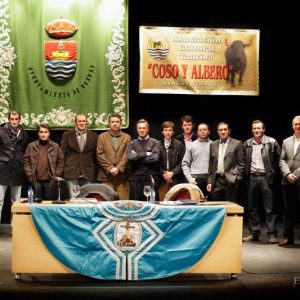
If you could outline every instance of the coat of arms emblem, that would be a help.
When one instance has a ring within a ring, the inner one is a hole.
[[[75,73],[77,65],[77,41],[62,41],[61,39],[68,38],[74,35],[78,29],[75,23],[69,21],[65,19],[58,19],[48,23],[46,27],[46,30],[50,38],[60,39],[55,41],[45,41],[44,46],[45,68],[48,75],[51,79],[60,81],[70,79]]]

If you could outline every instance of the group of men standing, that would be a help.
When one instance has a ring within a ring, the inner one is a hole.
[[[60,145],[50,140],[50,128],[46,123],[38,126],[38,139],[28,145],[28,135],[20,125],[21,115],[13,110],[8,116],[9,121],[0,128],[0,214],[2,209],[6,188],[10,186],[11,202],[21,197],[22,180],[24,171],[37,196],[43,199],[53,199],[57,197],[57,179],[62,177],[68,182],[70,198],[77,197],[81,186],[93,182],[95,175],[95,160],[99,163],[98,182],[106,184],[113,188],[121,199],[146,200],[143,190],[145,185],[151,185],[161,201],[170,188],[179,183],[186,182],[197,185],[209,200],[223,200],[237,202],[237,189],[240,182],[246,180],[248,194],[249,236],[243,238],[244,243],[259,240],[261,222],[258,209],[261,201],[265,210],[267,230],[270,243],[277,243],[281,246],[294,244],[294,224],[300,213],[300,116],[296,116],[292,121],[293,135],[283,141],[282,149],[276,140],[265,135],[265,127],[263,121],[257,120],[252,123],[252,137],[243,143],[230,136],[231,130],[228,123],[220,122],[217,127],[218,140],[210,141],[210,130],[208,124],[202,123],[198,125],[197,136],[193,132],[194,123],[192,116],[182,116],[181,121],[182,133],[174,138],[175,126],[172,121],[165,121],[162,125],[162,140],[158,141],[149,136],[150,125],[146,119],[140,119],[136,125],[138,137],[134,140],[127,134],[121,131],[121,116],[115,112],[110,115],[108,121],[109,130],[99,135],[88,129],[87,118],[84,114],[78,114],[75,119],[75,129],[64,132]],[[283,176],[284,222],[285,227],[284,240],[279,242],[276,229],[277,215],[274,205],[273,186],[278,166]]]

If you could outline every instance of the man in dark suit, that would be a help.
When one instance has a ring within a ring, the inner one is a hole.
[[[219,136],[219,139],[210,144],[210,157],[207,189],[211,194],[211,200],[216,201],[230,201],[237,202],[237,191],[238,183],[242,180],[244,172],[245,160],[244,148],[241,141],[234,139],[229,136],[231,131],[228,124],[224,122],[220,122],[217,127],[217,132]]]
[[[280,168],[283,176],[282,180],[283,190],[284,214],[283,219],[285,229],[284,234],[284,238],[279,244],[279,246],[285,246],[294,244],[294,223],[299,222],[300,218],[300,114],[293,119],[292,123],[292,127],[294,131],[294,135],[287,138],[283,141],[282,150],[279,163]]]
[[[83,114],[78,114],[75,118],[76,129],[65,132],[62,137],[61,143],[61,147],[64,153],[65,159],[64,178],[68,181],[70,198],[75,198],[79,193],[80,186],[90,183],[94,180],[94,169],[96,160],[97,134],[87,129],[87,117]]]

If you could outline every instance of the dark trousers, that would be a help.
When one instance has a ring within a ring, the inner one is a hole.
[[[273,195],[273,191],[270,185],[268,184],[266,176],[251,176],[248,185],[248,200],[249,230],[253,235],[258,236],[260,235],[260,230],[261,222],[258,210],[260,206],[260,202],[262,201],[266,216],[267,233],[271,235],[277,235],[278,232],[276,228],[277,217],[277,213],[275,211],[274,199]]]
[[[283,221],[285,229],[284,236],[291,241],[294,241],[294,224],[300,221],[300,185],[292,184],[288,184],[290,185],[284,185],[283,188],[283,196],[284,210]]]
[[[216,201],[226,201],[237,202],[237,185],[235,184],[228,184],[228,183],[225,176],[223,176],[217,175],[213,189],[211,193],[211,200]]]
[[[203,194],[207,200],[210,200],[210,194],[207,190],[207,176],[203,177],[197,177],[196,179],[197,185],[201,190]]]
[[[36,197],[43,200],[57,200],[58,196],[58,194],[57,185],[51,186],[50,185],[48,181],[39,181],[35,184],[34,189],[35,197]]]

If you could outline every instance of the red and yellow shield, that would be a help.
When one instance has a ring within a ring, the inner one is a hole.
[[[61,81],[62,80],[70,79],[74,74],[76,70],[77,64],[77,41],[45,41],[44,46],[45,68],[48,75],[51,79],[57,80]]]

